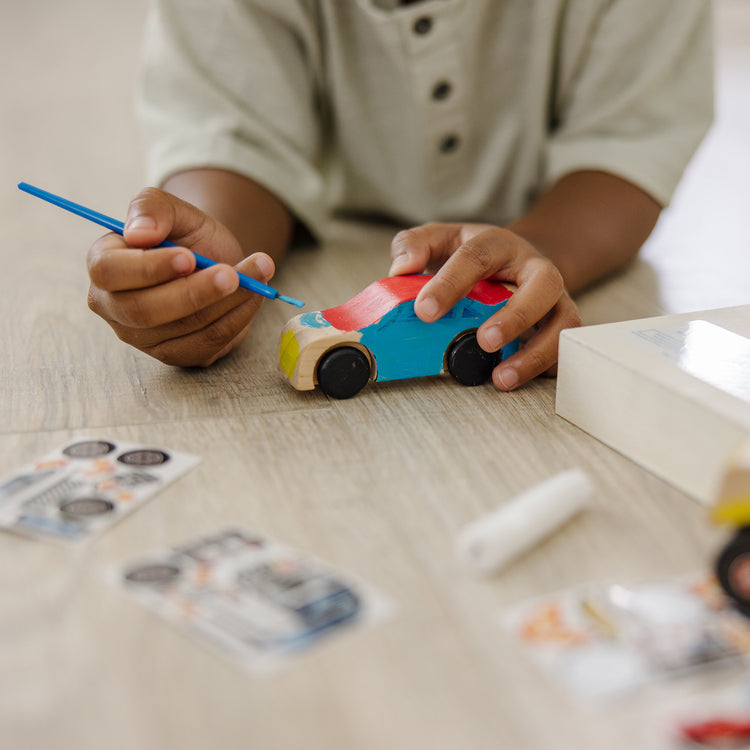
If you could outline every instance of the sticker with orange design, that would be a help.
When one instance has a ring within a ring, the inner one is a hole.
[[[521,605],[503,616],[503,624],[511,635],[523,644],[534,659],[556,675],[568,687],[586,698],[609,698],[665,677],[678,677],[708,665],[735,663],[750,654],[750,623],[739,615],[709,573],[674,580],[628,586],[618,584],[581,586]]]

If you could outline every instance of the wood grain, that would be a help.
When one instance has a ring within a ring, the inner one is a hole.
[[[659,703],[645,695],[595,710],[574,701],[505,637],[497,622],[501,611],[521,601],[585,581],[635,582],[705,569],[724,538],[700,506],[554,414],[555,380],[543,379],[507,395],[488,385],[464,389],[447,376],[370,385],[356,398],[339,402],[291,388],[276,370],[277,336],[293,309],[268,301],[241,350],[208,370],[170,369],[122,344],[86,307],[85,253],[97,230],[4,184],[0,188],[4,249],[0,291],[3,307],[0,370],[0,477],[71,439],[87,435],[160,445],[201,455],[200,466],[87,547],[67,549],[5,535],[0,538],[0,747],[29,749],[118,747],[145,750],[261,747],[266,749],[507,748],[663,748],[652,721]],[[361,578],[396,603],[396,615],[389,623],[330,642],[270,679],[253,679],[142,610],[107,582],[106,571],[142,553],[228,524],[237,522],[321,558]],[[140,186],[139,141],[130,109],[136,51],[147,0],[126,3],[15,3],[0,31],[2,69],[27,72],[10,83],[0,127],[2,170],[113,215],[123,216],[129,198]],[[750,15],[742,0],[724,0],[717,5],[720,37],[720,115],[715,129],[641,258],[622,273],[578,298],[586,324],[748,302],[747,210],[729,195],[746,195],[748,108],[738,105],[738,81],[747,82]],[[496,576],[481,581],[464,573],[453,552],[460,527],[543,479],[575,465],[587,471],[597,486],[594,507]],[[339,304],[387,271],[393,226],[340,223],[323,248],[301,247],[273,282],[315,311]],[[676,684],[670,699],[696,685]]]

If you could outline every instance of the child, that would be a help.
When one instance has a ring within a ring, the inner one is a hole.
[[[560,330],[581,324],[571,294],[621,268],[639,252],[713,116],[710,0],[370,0],[199,0],[185,6],[177,0],[157,0],[147,28],[140,112],[148,140],[152,180],[164,190],[146,189],[130,203],[124,239],[108,234],[89,249],[90,307],[108,321],[120,338],[170,365],[209,365],[235,348],[246,336],[262,298],[238,288],[236,269],[267,283],[298,225],[321,238],[329,214],[380,215],[414,228],[397,233],[391,246],[391,275],[438,269],[415,302],[416,313],[427,322],[440,317],[480,279],[492,276],[519,285],[512,300],[478,330],[479,345],[491,352],[522,333],[526,346],[494,370],[493,383],[507,391],[555,368]],[[174,248],[149,249],[166,238],[222,263],[194,274],[193,254]]]

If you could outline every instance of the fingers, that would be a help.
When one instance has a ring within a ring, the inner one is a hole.
[[[518,352],[499,364],[495,369],[492,376],[493,383],[499,390],[509,391],[543,374],[552,376],[556,374],[560,333],[567,328],[581,326],[581,319],[575,304],[568,294],[564,293],[557,303],[540,321],[536,331]],[[513,338],[508,338],[505,344]]]
[[[271,280],[275,272],[275,264],[272,258],[267,253],[261,252],[256,252],[244,259],[234,267],[236,270],[244,274],[252,277],[265,283]]]
[[[551,262],[541,256],[532,256],[525,261],[514,276],[514,281],[518,286],[514,294],[503,308],[484,323],[477,331],[477,339],[481,347],[488,351],[496,351],[509,342],[525,333],[553,309],[564,294],[564,283],[558,270]]]
[[[243,260],[243,252],[237,240],[228,229],[194,206],[164,191],[150,188],[139,193],[129,206],[123,237],[108,235],[97,241],[89,251],[87,260],[90,278],[89,307],[108,322],[120,339],[166,363],[185,366],[210,364],[236,346],[246,335],[263,298],[239,287],[238,270],[265,283],[274,273],[273,260],[262,252]],[[218,263],[197,272],[194,252],[206,255]],[[168,238],[182,247],[160,246]]]
[[[502,227],[480,224],[442,224],[434,223],[401,232],[394,238],[391,249],[392,259],[390,275],[419,272],[431,265],[440,266],[434,277],[422,290],[415,301],[415,312],[422,321],[431,322],[443,316],[481,280],[492,277],[517,285],[517,290],[504,307],[483,324],[477,331],[477,340],[482,348],[491,352],[497,351],[515,339],[534,331],[521,350],[495,368],[493,381],[500,390],[511,390],[542,374],[554,374],[557,360],[559,335],[564,328],[579,326],[581,322],[576,306],[565,290],[563,278],[556,266],[519,235]]]
[[[91,246],[87,258],[88,271],[92,284],[101,289],[111,292],[152,287],[189,274],[195,269],[195,259],[192,253],[185,249],[168,247],[154,249],[147,252],[137,248],[129,247],[119,235],[111,234],[101,238]]]
[[[432,280],[422,289],[415,302],[415,312],[420,319],[426,322],[432,322],[448,312],[453,306],[469,292],[478,281],[502,272],[505,279],[513,279],[507,267],[517,261],[519,256],[537,256],[536,251],[521,238],[502,228],[484,225],[464,225],[451,233],[455,249],[449,255]]]
[[[394,238],[391,245],[391,265],[388,275],[392,276],[423,272],[429,265],[439,265],[447,258],[459,242],[460,232],[460,225],[435,223],[430,223],[424,225],[401,231]]]
[[[162,341],[140,347],[143,351],[167,365],[187,367],[207,367],[233,350],[245,338],[251,327],[253,319],[263,299],[253,294],[253,298],[233,308],[207,325],[197,330],[178,337],[168,337]]]
[[[121,291],[109,293],[107,318],[128,327],[139,328],[152,328],[195,315],[234,292],[239,286],[238,276],[232,269],[222,266],[214,266],[209,269],[193,275],[143,289]]]
[[[234,307],[248,300],[256,302],[258,307],[263,300],[260,296],[239,288],[239,279],[236,270],[220,263],[193,274],[155,286],[141,289],[112,292],[107,292],[92,285],[89,297],[90,307],[109,322],[127,329],[159,329],[156,339],[181,336],[205,327]],[[240,267],[244,273],[263,282],[269,280],[269,259],[263,254],[255,254],[244,261]]]
[[[260,296],[238,288],[238,276],[234,269],[223,265],[217,265],[185,277],[144,289],[108,292],[93,285],[89,292],[89,307],[108,322],[120,339],[168,364],[184,366],[206,366],[233,349],[245,336],[263,300]],[[273,262],[266,254],[258,253],[244,260],[238,267],[244,273],[265,283],[273,274]]]

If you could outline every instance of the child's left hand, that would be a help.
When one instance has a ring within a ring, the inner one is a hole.
[[[493,278],[518,285],[517,291],[504,307],[480,326],[477,332],[478,343],[487,351],[494,352],[518,336],[524,337],[526,343],[516,354],[499,364],[493,372],[493,382],[498,389],[505,391],[513,389],[542,374],[555,376],[560,332],[564,329],[582,325],[576,305],[566,290],[562,275],[554,264],[520,236],[509,230],[494,225],[431,223],[399,232],[392,242],[390,276],[417,273],[437,267],[436,276],[422,289],[415,302],[415,312],[422,321],[431,322],[445,314],[481,279]]]

